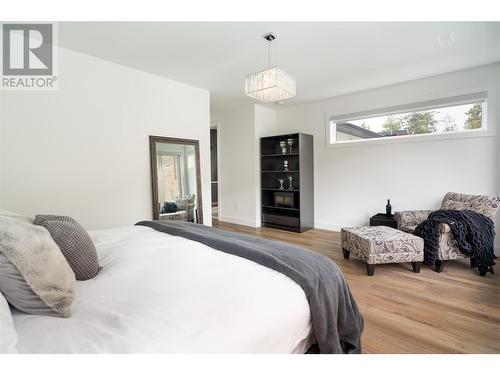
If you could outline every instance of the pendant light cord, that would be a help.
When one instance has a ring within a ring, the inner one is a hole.
[[[272,40],[270,40],[268,44],[268,67],[271,67],[271,46]]]

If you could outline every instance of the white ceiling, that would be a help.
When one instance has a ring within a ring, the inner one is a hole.
[[[297,97],[286,101],[284,105],[292,105],[348,93],[500,61],[500,22],[365,23],[342,22],[316,23],[297,22],[213,23],[144,23],[110,22],[98,23],[64,22],[59,24],[59,43],[63,47],[210,90],[212,110],[216,110],[255,102],[243,94],[244,75],[267,67],[267,43],[261,36],[270,30],[279,37],[273,44],[272,62],[297,78]],[[439,36],[451,32],[455,43],[451,45],[440,46]]]

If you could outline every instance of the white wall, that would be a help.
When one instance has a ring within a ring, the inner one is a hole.
[[[260,169],[261,171],[260,162],[260,138],[266,136],[277,134],[277,121],[276,110],[258,105],[255,105],[255,157],[256,169],[255,167],[256,176],[255,180],[256,196],[257,198],[255,203],[256,205],[255,211],[256,225],[258,228],[261,224],[261,176]]]
[[[218,122],[219,140],[218,144],[219,152],[218,186],[219,190],[219,219],[223,221],[252,226],[256,224],[255,213],[256,190],[255,185],[255,139],[254,124],[255,114],[253,106],[249,106],[211,114],[211,123]]]
[[[276,113],[271,109],[258,105],[250,105],[225,111],[216,112],[211,114],[211,123],[218,123],[219,139],[219,168],[218,175],[220,198],[219,205],[221,221],[229,222],[251,226],[260,226],[260,161],[259,157],[260,137],[270,134],[275,131],[276,123]]]
[[[391,198],[392,207],[397,210],[411,209],[438,208],[443,195],[449,191],[479,194],[500,194],[500,178],[498,174],[498,137],[493,137],[412,143],[400,143],[341,147],[335,148],[326,147],[326,136],[325,125],[327,117],[411,103],[443,96],[460,94],[464,91],[488,87],[498,92],[500,81],[500,63],[367,91],[293,107],[278,109],[277,115],[279,133],[302,132],[314,135],[315,197],[315,227],[338,230],[342,226],[367,224],[370,216],[377,212],[383,212],[387,198]],[[498,128],[499,116],[495,115],[500,105],[500,94],[488,103],[488,126]]]
[[[28,91],[0,92],[0,207],[32,216],[39,213],[61,214],[73,216],[87,228],[92,229],[131,225],[140,220],[152,218],[151,185],[148,135],[200,139],[204,221],[211,225],[209,142],[209,93],[204,90],[68,50],[59,49],[59,87],[57,91],[34,92]]]

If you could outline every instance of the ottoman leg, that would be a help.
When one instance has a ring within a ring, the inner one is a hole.
[[[412,264],[413,272],[418,273],[420,272],[421,264],[423,262],[412,262]]]
[[[368,264],[367,262],[366,267],[368,276],[373,276],[374,274],[375,268],[375,264]]]
[[[344,259],[349,259],[350,253],[349,251],[343,248],[342,249]]]
[[[435,263],[435,271],[439,273],[442,272],[443,268],[444,265],[442,260],[436,260]]]
[[[476,262],[474,257],[471,257],[470,260],[470,264],[471,268],[473,268],[477,267]]]

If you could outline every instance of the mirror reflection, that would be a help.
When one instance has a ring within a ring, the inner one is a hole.
[[[197,141],[169,138],[152,137],[151,146],[152,157],[153,187],[153,197],[154,219],[159,220],[179,220],[202,223],[200,187],[199,158],[198,145]]]

